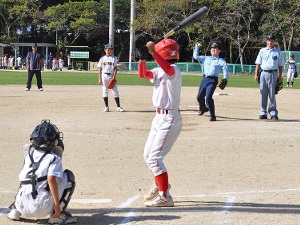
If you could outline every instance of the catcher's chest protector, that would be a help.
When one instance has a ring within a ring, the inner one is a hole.
[[[26,177],[28,180],[21,181],[21,185],[26,185],[31,184],[32,188],[32,192],[31,192],[33,199],[36,199],[37,194],[37,190],[36,187],[37,183],[42,181],[47,180],[47,176],[39,177],[39,179],[35,173],[38,169],[40,165],[41,162],[48,153],[50,152],[46,151],[39,160],[38,162],[34,162],[33,155],[34,150],[30,152],[30,147],[28,152],[31,163],[30,167],[32,168],[26,175]]]

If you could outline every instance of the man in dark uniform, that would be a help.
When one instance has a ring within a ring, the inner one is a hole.
[[[27,54],[26,61],[26,66],[28,73],[28,77],[27,82],[26,91],[30,91],[32,79],[35,73],[36,76],[38,89],[41,91],[43,91],[42,81],[41,74],[41,69],[43,72],[44,68],[44,56],[40,53],[37,52],[37,44],[33,44],[32,47],[32,52],[30,52]]]

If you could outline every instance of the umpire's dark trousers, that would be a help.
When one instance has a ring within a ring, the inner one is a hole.
[[[208,108],[210,113],[210,117],[216,117],[215,112],[215,110],[214,101],[212,97],[216,88],[218,82],[218,78],[216,77],[203,77],[199,87],[199,91],[197,96],[197,100],[199,104],[200,111],[205,111],[206,108]],[[205,100],[205,96],[206,98],[206,103]]]
[[[44,87],[42,85],[41,70],[31,70],[29,71],[28,72],[27,87],[27,88],[31,89],[31,85],[34,74],[36,75],[37,83],[37,85],[39,89]]]

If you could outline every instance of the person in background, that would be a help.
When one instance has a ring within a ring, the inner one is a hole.
[[[41,72],[42,71],[44,70],[44,55],[40,54],[42,53],[37,52],[37,44],[33,44],[32,47],[32,52],[30,52],[27,54],[26,61],[26,66],[28,73],[28,77],[27,82],[26,91],[30,91],[31,87],[32,80],[34,75],[36,76],[38,89],[41,91],[43,91],[42,81]]]
[[[98,84],[102,85],[103,94],[103,98],[105,105],[104,112],[109,112],[108,98],[108,94],[109,90],[107,87],[109,80],[113,78],[116,79],[117,71],[118,60],[117,57],[112,54],[113,50],[113,46],[110,44],[105,44],[104,49],[105,55],[100,58],[97,66],[98,70]],[[124,112],[124,110],[120,105],[120,100],[119,96],[118,85],[117,84],[112,88],[114,89],[111,89],[114,96],[117,107],[116,111],[120,112]]]
[[[288,63],[287,79],[287,83],[286,87],[293,87],[294,83],[294,76],[297,71],[297,64],[294,58],[295,58],[293,54],[291,54],[289,59],[285,62]]]
[[[266,47],[261,48],[256,59],[255,64],[256,62],[256,67],[254,79],[258,82],[260,83],[261,105],[260,114],[259,119],[263,120],[268,119],[267,114],[269,113],[271,117],[271,120],[278,120],[278,114],[275,95],[276,91],[277,82],[282,82],[282,73],[284,64],[285,64],[281,50],[279,48],[275,47],[275,43],[276,39],[274,35],[268,35],[266,38]],[[263,69],[260,76],[260,80],[258,81],[258,73],[260,68]],[[267,109],[268,97],[270,101],[269,106],[267,111]]]
[[[215,107],[214,102],[213,95],[218,83],[218,79],[220,71],[222,70],[224,79],[228,80],[229,78],[227,63],[219,55],[222,50],[222,44],[217,40],[213,40],[209,43],[211,56],[199,55],[200,43],[197,43],[194,49],[193,53],[193,57],[197,60],[203,63],[204,67],[204,73],[202,81],[201,81],[197,97],[197,100],[199,104],[199,110],[198,115],[202,116],[206,112],[210,111],[210,121],[216,121]]]

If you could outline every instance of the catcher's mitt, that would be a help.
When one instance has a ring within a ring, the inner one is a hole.
[[[115,85],[117,82],[118,81],[114,78],[111,78],[108,83],[107,87],[108,89],[112,89]]]
[[[224,78],[218,82],[217,87],[218,87],[222,90],[226,87],[227,83],[227,79]]]
[[[278,94],[279,92],[283,87],[283,82],[282,81],[278,81],[277,79],[277,83],[275,89],[275,94]]]

